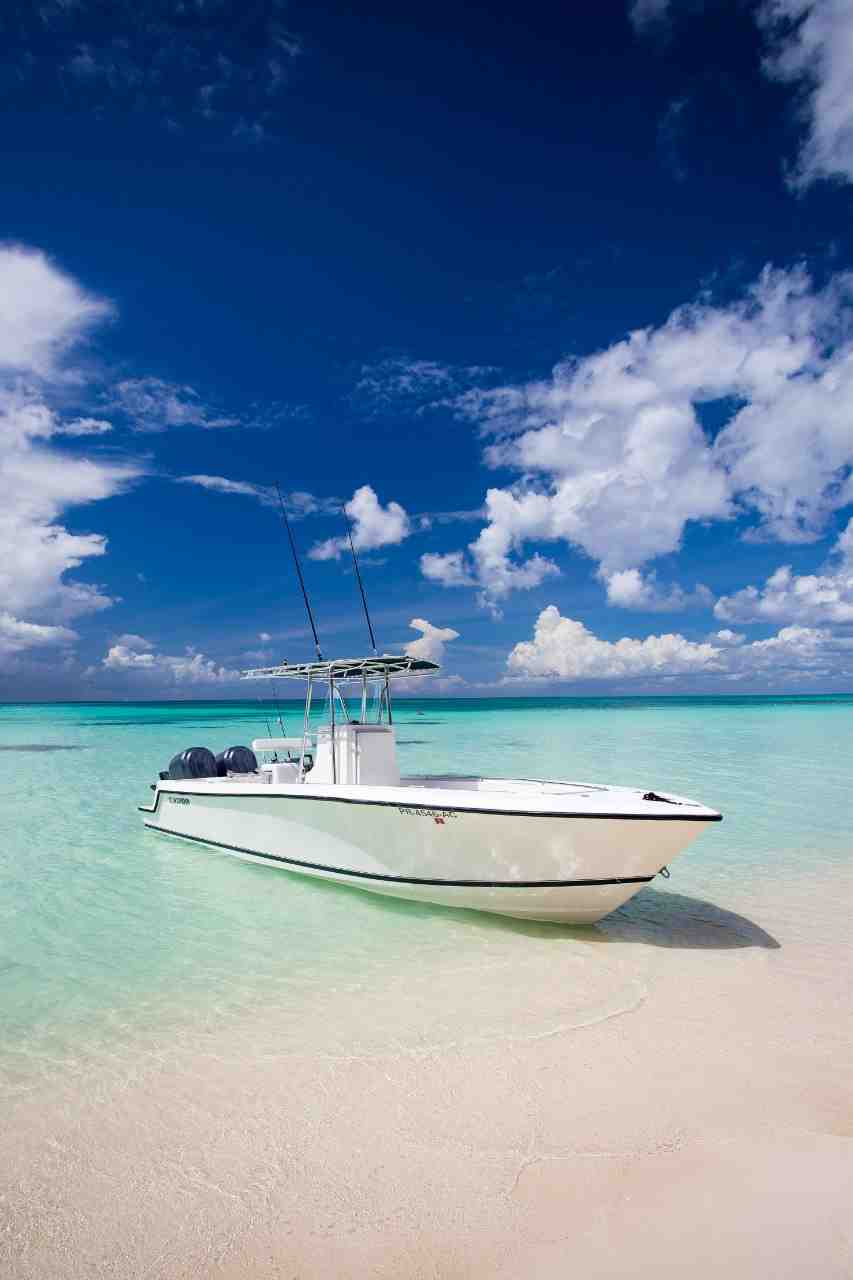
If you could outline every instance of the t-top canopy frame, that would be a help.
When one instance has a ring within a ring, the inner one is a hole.
[[[424,675],[440,670],[438,663],[403,654],[399,655],[383,654],[376,657],[335,659],[331,660],[299,663],[283,663],[277,666],[249,669],[241,672],[241,679],[287,679],[332,681],[336,683],[343,681],[353,681],[376,678],[382,679]]]
[[[337,783],[337,764],[335,698],[340,696],[337,686],[341,683],[360,682],[362,687],[361,700],[361,722],[365,723],[368,681],[379,680],[383,687],[378,714],[381,722],[384,705],[388,727],[392,724],[390,682],[392,678],[427,675],[440,670],[438,663],[404,654],[396,655],[384,654],[380,656],[287,664],[270,667],[249,669],[240,673],[243,679],[295,679],[307,681],[304,710],[302,745],[299,764],[298,781],[305,782],[306,760],[310,745],[310,722],[313,688],[315,683],[328,684],[329,694],[328,704],[331,747],[332,781]]]

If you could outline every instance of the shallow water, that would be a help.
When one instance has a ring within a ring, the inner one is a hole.
[[[20,1094],[94,1068],[120,1074],[136,1056],[162,1043],[190,1049],[197,1035],[262,1016],[275,1019],[277,1051],[309,1046],[321,1054],[377,1052],[397,1044],[412,1050],[550,1035],[625,1012],[643,999],[649,978],[635,958],[625,966],[617,943],[626,939],[657,946],[774,948],[779,940],[743,907],[780,895],[775,917],[829,946],[847,926],[830,886],[853,865],[849,766],[853,758],[853,698],[499,700],[398,700],[395,710],[402,770],[581,779],[676,791],[722,809],[725,821],[704,834],[663,880],[597,929],[563,930],[384,899],[247,864],[146,831],[135,806],[147,801],[149,783],[177,750],[193,744],[216,749],[266,735],[270,711],[252,703],[0,705],[0,804],[4,818],[0,865],[0,1096]],[[563,979],[555,989],[533,981],[560,940]],[[803,884],[797,911],[782,906],[783,886]],[[299,732],[300,714],[285,704],[286,732]],[[327,1018],[330,1002],[349,1008],[346,1024]]]

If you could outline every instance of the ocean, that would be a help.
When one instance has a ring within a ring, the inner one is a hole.
[[[661,879],[601,925],[583,928],[526,923],[388,899],[249,864],[144,829],[137,805],[147,803],[150,784],[176,751],[196,744],[216,750],[277,731],[279,711],[288,734],[301,731],[301,708],[292,703],[195,701],[0,705],[0,1101],[7,1109],[19,1170],[40,1168],[45,1199],[40,1216],[20,1229],[34,1260],[15,1274],[78,1275],[37,1250],[68,1169],[54,1159],[52,1183],[32,1117],[47,1125],[39,1140],[97,1147],[106,1109],[116,1125],[136,1088],[141,1109],[163,1089],[160,1107],[180,1094],[163,1073],[189,1072],[205,1135],[222,1122],[222,1093],[202,1103],[201,1062],[263,1077],[298,1061],[320,1075],[333,1064],[412,1063],[483,1054],[530,1077],[518,1054],[542,1042],[562,1043],[621,1018],[621,1054],[661,993],[657,1018],[666,1017],[664,994],[680,973],[713,1010],[736,954],[767,1000],[796,954],[818,985],[849,962],[849,891],[853,881],[853,696],[529,699],[402,699],[393,706],[403,773],[455,772],[607,782],[679,792],[720,809],[725,819],[705,832]],[[813,1003],[809,1033],[818,1039],[841,1013],[827,986]],[[136,1222],[137,1252],[111,1274],[149,1274],[145,1223]],[[96,1232],[105,1259],[113,1245],[103,1221]],[[694,1028],[694,1050],[714,1024]],[[209,1254],[196,1252],[191,1263],[212,1268]],[[101,1275],[91,1257],[78,1274]]]

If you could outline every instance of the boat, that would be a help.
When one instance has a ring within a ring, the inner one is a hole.
[[[296,680],[306,684],[302,734],[254,739],[251,748],[233,747],[216,756],[204,747],[180,752],[152,786],[153,800],[141,808],[146,828],[198,843],[248,861],[389,896],[534,920],[590,925],[625,903],[655,878],[721,813],[691,799],[663,791],[558,780],[457,775],[400,776],[391,693],[391,682],[438,672],[437,663],[406,654],[282,663],[241,673],[248,680]],[[318,687],[326,695],[322,716],[314,715]]]

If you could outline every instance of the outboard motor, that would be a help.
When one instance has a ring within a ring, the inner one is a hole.
[[[190,780],[217,776],[217,770],[216,761],[211,751],[203,747],[191,747],[175,755],[171,761],[166,772],[165,779],[172,780]],[[161,774],[161,780],[165,775]]]
[[[257,758],[252,750],[244,746],[237,745],[228,748],[218,754],[215,759],[216,772],[220,777],[224,777],[231,773],[252,773],[257,772],[258,768]]]

